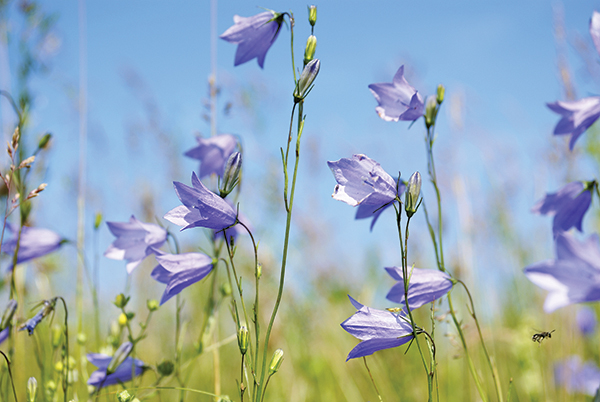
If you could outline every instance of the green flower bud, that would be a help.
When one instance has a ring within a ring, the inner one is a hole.
[[[34,402],[36,401],[37,389],[37,381],[34,377],[30,377],[27,384],[27,401],[30,402]]]
[[[307,40],[304,57],[304,66],[305,66],[312,60],[313,60],[315,54],[317,42],[317,38],[313,35],[310,35]]]
[[[232,292],[232,290],[231,285],[227,282],[226,282],[222,284],[220,288],[220,292],[222,297],[226,297],[231,296]]]
[[[94,225],[94,229],[97,230],[100,226],[102,222],[103,217],[101,212],[97,212],[95,216]]]
[[[442,104],[442,103],[444,99],[445,92],[445,88],[441,83],[437,88],[437,96],[436,100],[438,104]]]
[[[274,353],[269,366],[269,376],[270,376],[277,372],[279,369],[283,360],[283,357],[284,353],[282,349],[277,349]]]
[[[247,351],[249,339],[249,334],[248,329],[244,326],[242,325],[239,329],[237,335],[239,348],[242,355],[245,355]]]
[[[4,312],[2,316],[2,319],[0,323],[0,330],[2,330],[9,326],[16,311],[17,307],[17,301],[13,299],[10,299]]]
[[[114,354],[106,370],[107,375],[114,373],[118,367],[122,364],[129,355],[133,348],[133,344],[130,342],[125,342],[120,345],[116,352]]]
[[[55,349],[59,347],[61,343],[62,339],[63,330],[61,326],[57,324],[53,325],[51,330],[52,336],[52,345]]]
[[[174,372],[174,364],[172,361],[168,360],[163,360],[157,367],[158,373],[162,376],[168,376]]]
[[[53,392],[54,391],[56,391],[57,387],[56,383],[52,380],[50,380],[46,382],[46,389]]]
[[[235,152],[231,154],[225,166],[222,186],[220,190],[220,194],[222,198],[224,198],[233,191],[238,184],[240,180],[242,163],[242,156],[240,152]]]
[[[263,264],[259,263],[256,268],[256,270],[255,274],[257,279],[261,279],[260,278],[262,275],[262,265]]]
[[[129,394],[127,390],[125,390],[118,394],[117,395],[117,400],[120,402],[132,402],[134,398],[134,396],[130,394]]]
[[[309,22],[311,26],[314,26],[316,24],[317,18],[317,6],[315,5],[310,5],[309,7],[308,5],[309,18]]]
[[[149,299],[151,300],[147,300],[147,307],[149,311],[153,312],[157,310],[158,310],[159,306],[160,306],[158,301],[154,299]]]
[[[298,80],[294,94],[295,101],[299,102],[305,98],[308,94],[312,88],[312,85],[318,74],[320,69],[320,59],[313,59],[305,66]]]
[[[410,178],[407,184],[405,192],[405,209],[406,213],[409,218],[416,213],[418,206],[418,199],[420,195],[421,183],[421,175],[417,170]]]
[[[437,106],[438,106],[436,98],[430,95],[427,99],[425,109],[425,121],[427,128],[432,127],[430,126],[434,125],[437,113]]]
[[[125,296],[123,293],[121,293],[117,295],[115,299],[114,304],[117,308],[124,308],[127,304],[130,298]]]
[[[52,136],[52,134],[51,133],[47,133],[39,140],[38,145],[38,149],[45,149],[50,140]]]
[[[77,336],[77,343],[80,345],[85,345],[85,344],[87,341],[87,335],[84,333],[78,333]]]

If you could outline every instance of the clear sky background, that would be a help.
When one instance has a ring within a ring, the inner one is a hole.
[[[392,213],[384,214],[371,234],[368,222],[355,222],[352,207],[330,199],[335,182],[325,162],[362,152],[380,163],[391,174],[407,178],[415,170],[426,172],[423,122],[419,120],[409,131],[407,122],[386,123],[375,114],[376,102],[366,86],[375,82],[390,82],[398,67],[404,63],[407,79],[423,96],[434,93],[438,83],[446,86],[446,103],[442,106],[435,149],[444,198],[449,255],[468,270],[464,275],[486,287],[499,278],[524,280],[516,253],[493,236],[499,218],[492,213],[500,206],[509,210],[510,229],[534,246],[529,264],[552,256],[551,219],[529,215],[529,207],[547,191],[553,191],[564,184],[567,170],[544,155],[557,148],[559,155],[568,155],[566,144],[550,135],[558,119],[544,104],[564,98],[557,62],[556,15],[564,17],[566,52],[578,98],[598,93],[598,55],[594,52],[587,25],[597,2],[581,1],[564,3],[533,0],[524,2],[438,1],[318,2],[317,54],[323,64],[314,90],[307,99],[302,168],[297,201],[296,249],[292,250],[291,281],[303,285],[311,272],[325,269],[354,277],[358,286],[365,275],[374,273],[383,290],[392,283],[383,270],[367,271],[364,267],[375,253],[380,267],[400,264]],[[85,32],[88,114],[87,229],[91,229],[94,212],[101,211],[107,221],[126,221],[132,213],[141,218],[145,204],[159,217],[179,203],[170,183],[175,180],[189,184],[191,172],[199,165],[182,154],[195,145],[195,134],[210,135],[210,126],[204,118],[211,64],[211,14],[209,1],[85,1]],[[282,211],[261,200],[272,195],[280,176],[279,151],[286,138],[293,91],[288,28],[284,27],[261,70],[255,61],[233,68],[236,46],[217,40],[218,132],[238,134],[244,145],[245,184],[240,200],[242,211],[250,218],[265,250],[279,260],[284,224]],[[43,180],[48,183],[35,216],[36,223],[75,240],[79,118],[76,107],[80,72],[80,35],[77,2],[42,2],[43,9],[57,15],[55,34],[61,44],[49,62],[51,69],[32,82],[35,104],[30,131],[35,137],[48,130],[54,134],[53,147],[46,159],[49,169]],[[293,11],[297,20],[295,31],[296,59],[300,64],[309,28],[305,1],[259,3],[237,0],[218,3],[216,29],[218,35],[233,24],[233,15],[249,16],[261,12],[260,6],[278,11]],[[16,91],[17,45],[13,40],[4,52],[1,88]],[[419,264],[431,265],[431,248],[422,218],[412,228]],[[125,263],[101,259],[103,281],[125,277]],[[98,243],[102,252],[113,239],[104,225]],[[583,163],[574,179],[591,179],[595,172]],[[3,104],[2,126],[13,119]],[[182,234],[184,241],[191,245],[198,232]],[[75,253],[62,250],[64,258],[75,262]],[[424,181],[425,197],[433,197],[430,186]],[[311,244],[320,246],[310,253],[300,247]]]

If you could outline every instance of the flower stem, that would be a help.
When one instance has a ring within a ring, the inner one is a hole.
[[[381,396],[377,386],[369,368],[365,356],[363,356],[363,360],[368,373],[372,383],[374,387],[380,401],[383,402],[383,400]]]

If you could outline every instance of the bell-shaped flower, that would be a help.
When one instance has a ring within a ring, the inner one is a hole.
[[[580,242],[567,232],[558,235],[555,241],[556,251],[556,259],[539,262],[525,268],[524,272],[528,279],[536,285],[549,292],[544,304],[544,310],[549,313],[570,304],[596,301],[600,300],[600,253],[599,240],[596,234],[589,236],[587,240]]]
[[[409,84],[404,77],[404,66],[402,65],[398,70],[393,78],[392,83],[375,83],[368,86],[378,103],[376,111],[381,118],[386,121],[396,121],[400,120],[409,121],[413,121],[424,115],[424,103],[422,98],[418,92]]]
[[[350,158],[343,158],[337,161],[331,161],[327,162],[337,182],[332,197],[353,206],[358,206],[355,219],[360,219],[372,217],[371,230],[382,211],[393,203],[397,196],[401,195],[405,187],[402,183],[398,184],[389,174],[382,169],[379,163],[362,154],[357,154]]]
[[[596,11],[594,11],[590,21],[590,34],[592,38],[593,42],[598,53],[600,54],[600,14]]]
[[[553,103],[548,103],[547,106],[554,112],[560,115],[561,117],[554,130],[554,135],[570,135],[571,137],[569,144],[570,150],[572,150],[576,141],[600,116],[600,97],[589,97],[574,101],[557,101]]]
[[[128,357],[117,367],[115,371],[110,374],[107,374],[108,367],[113,358],[104,354],[95,353],[86,354],[88,361],[99,369],[92,373],[87,382],[88,385],[100,388],[120,383],[124,383],[132,379],[132,373],[136,376],[140,375],[146,370],[147,366],[145,363],[140,360]]]
[[[582,363],[581,359],[578,355],[574,355],[561,362],[555,364],[554,373],[555,383],[559,386],[564,387],[568,393],[581,393],[593,396],[600,386],[600,370],[594,363],[590,362]]]
[[[182,290],[206,277],[212,271],[214,262],[212,258],[202,253],[197,252],[178,254],[166,254],[161,252],[157,252],[156,259],[159,264],[154,269],[151,274],[152,278],[159,282],[167,285],[160,302],[161,305],[174,296],[180,293]]]
[[[237,15],[234,16],[234,25],[227,29],[220,37],[226,41],[238,45],[235,57],[234,67],[256,58],[260,67],[263,68],[266,55],[267,52],[278,36],[284,15],[270,10],[250,17],[241,17]]]
[[[408,304],[411,311],[420,307],[425,304],[438,300],[446,294],[453,287],[453,282],[449,275],[439,270],[414,268],[409,268]],[[386,297],[389,300],[401,304],[405,306],[405,293],[402,267],[385,267],[388,274],[398,281],[390,290]]]
[[[584,216],[591,204],[592,193],[584,183],[578,181],[567,184],[555,193],[549,193],[541,200],[536,203],[532,209],[532,212],[544,215],[549,214],[554,214],[553,227],[553,231],[554,237],[563,232],[568,231],[571,227],[575,227],[582,232],[582,221]]]
[[[50,300],[43,300],[43,306],[36,315],[27,321],[19,327],[19,331],[26,329],[28,330],[28,334],[31,336],[33,332],[37,326],[42,320],[44,318],[53,311],[56,304],[57,298],[54,298]]]
[[[393,312],[374,309],[363,305],[349,296],[350,301],[357,310],[354,314],[341,324],[342,328],[355,337],[361,340],[359,344],[351,350],[346,360],[370,355],[379,350],[396,347],[406,343],[413,338],[413,330],[411,325],[404,316]]]
[[[17,264],[23,263],[50,253],[55,251],[67,241],[56,233],[48,229],[29,227],[25,226],[22,228],[17,259]],[[19,229],[17,225],[7,224],[7,230],[11,233],[11,237],[5,241],[2,247],[2,251],[7,254],[13,254],[16,247]],[[12,261],[9,269],[12,270]]]
[[[238,143],[236,137],[230,134],[223,134],[206,138],[197,137],[198,145],[184,153],[184,155],[191,158],[196,159],[200,161],[199,176],[201,178],[214,173],[221,177],[223,176],[225,166],[230,156],[235,150]]]
[[[156,224],[144,223],[138,220],[132,215],[129,222],[107,222],[109,229],[116,239],[107,249],[104,254],[108,258],[127,261],[126,269],[129,274],[141,263],[144,258],[153,253],[153,250],[159,248],[166,242],[167,236],[167,231]]]

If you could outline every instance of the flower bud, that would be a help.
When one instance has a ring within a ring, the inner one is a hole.
[[[441,84],[439,84],[437,88],[437,96],[436,100],[438,104],[442,104],[445,94],[445,87]]]
[[[435,97],[431,96],[430,95],[427,99],[426,103],[425,112],[425,121],[427,128],[432,127],[430,126],[434,125],[437,113],[437,101]]]
[[[151,300],[147,300],[147,307],[149,311],[153,312],[159,309],[159,303],[158,301],[154,299],[149,299]]]
[[[94,229],[97,230],[100,226],[102,222],[103,218],[102,213],[98,212],[95,215],[94,225]]]
[[[258,263],[255,274],[257,279],[261,279],[260,278],[262,275],[262,264],[260,263]]]
[[[157,367],[158,373],[162,376],[168,376],[173,373],[174,369],[174,364],[172,361],[168,360],[163,360]]]
[[[284,353],[282,349],[277,349],[274,353],[269,366],[269,376],[270,376],[277,372],[279,369],[281,365],[283,358]]]
[[[122,343],[114,354],[106,370],[107,375],[114,373],[118,367],[122,364],[132,351],[133,345],[131,342]]]
[[[10,323],[14,315],[17,308],[17,301],[13,299],[11,299],[8,303],[6,308],[2,316],[2,319],[0,323],[0,330],[2,330],[6,328]]]
[[[30,377],[27,383],[27,401],[30,402],[34,402],[36,401],[37,387],[37,381],[34,377]]]
[[[46,148],[47,145],[52,137],[52,135],[51,133],[47,133],[39,140],[38,145],[38,149],[42,149]]]
[[[226,163],[224,171],[222,187],[220,190],[220,194],[222,198],[224,198],[233,191],[239,182],[241,173],[242,161],[242,157],[240,152],[233,152]]]
[[[54,325],[53,325],[51,330],[52,338],[52,345],[55,349],[59,347],[61,343],[63,331],[61,326],[57,324],[56,324]]]
[[[317,18],[317,6],[315,5],[310,5],[309,7],[308,5],[309,18],[309,22],[311,26],[314,26],[316,24]]]
[[[304,66],[306,66],[314,57],[316,49],[317,41],[316,37],[314,35],[310,35],[307,40],[304,57]]]
[[[127,324],[128,320],[127,315],[123,313],[121,313],[118,318],[118,324],[121,326],[125,326]]]
[[[232,290],[231,285],[227,282],[226,282],[222,284],[220,288],[220,292],[222,297],[226,297],[231,296],[232,292]]]
[[[415,213],[418,207],[418,199],[420,194],[421,184],[421,174],[417,171],[410,177],[406,187],[405,194],[405,209],[406,213],[409,218]]]
[[[320,59],[313,59],[305,66],[298,80],[294,94],[295,101],[298,102],[304,99],[308,94],[312,87],[311,87],[319,72],[320,68]]]
[[[130,394],[129,393],[127,390],[125,390],[117,394],[117,398],[118,402],[132,402],[134,398],[134,396]]]
[[[245,355],[247,351],[249,339],[249,335],[248,330],[245,326],[241,326],[238,331],[237,335],[239,348],[242,355]]]
[[[85,345],[85,344],[87,341],[87,335],[84,333],[78,333],[76,338],[79,345]]]
[[[127,304],[130,298],[125,296],[125,295],[121,293],[117,295],[115,299],[114,304],[117,308],[124,308]]]

